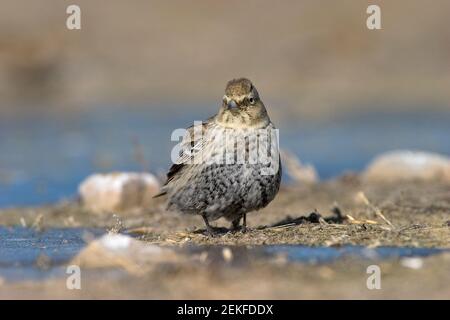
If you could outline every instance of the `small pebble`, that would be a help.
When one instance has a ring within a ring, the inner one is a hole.
[[[226,262],[231,262],[233,259],[233,254],[231,249],[229,248],[224,248],[222,251],[222,253],[223,257]]]
[[[418,270],[416,269],[421,269],[423,266],[423,259],[415,257],[411,257],[413,258],[403,258],[401,261],[401,265],[408,268]]]

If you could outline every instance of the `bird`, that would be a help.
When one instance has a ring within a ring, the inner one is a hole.
[[[209,222],[222,218],[231,222],[231,230],[247,232],[246,214],[265,207],[274,199],[280,188],[282,172],[278,142],[278,131],[271,120],[256,88],[248,78],[238,78],[228,81],[222,101],[217,114],[188,128],[181,141],[176,159],[167,174],[167,179],[156,197],[168,195],[167,210],[175,210],[185,214],[193,214],[202,216],[207,232],[210,236],[216,236],[218,228],[213,228]]]

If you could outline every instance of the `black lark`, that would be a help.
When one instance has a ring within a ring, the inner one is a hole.
[[[174,209],[189,214],[197,214],[202,216],[209,234],[214,235],[216,231],[208,222],[223,217],[232,222],[232,230],[238,230],[243,219],[241,231],[246,232],[246,213],[266,207],[275,197],[279,189],[281,177],[281,166],[278,145],[278,134],[255,87],[250,80],[243,78],[230,80],[227,84],[222,104],[217,115],[188,129],[180,145],[181,149],[179,156],[167,174],[167,181],[158,196],[168,194],[168,209]]]

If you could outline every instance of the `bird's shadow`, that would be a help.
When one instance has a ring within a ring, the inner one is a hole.
[[[289,216],[271,225],[267,226],[268,225],[258,227],[257,229],[261,230],[269,228],[273,228],[286,226],[291,225],[298,225],[308,223],[323,223],[321,222],[328,223],[339,224],[343,223],[346,219],[339,207],[336,206],[331,209],[333,215],[328,217],[322,218],[322,216],[319,212],[315,211],[311,213],[307,216],[301,216],[293,218]]]
[[[289,216],[277,222],[270,225],[264,225],[256,227],[255,230],[263,230],[267,229],[287,226],[298,225],[308,223],[322,223],[320,222],[339,224],[343,223],[347,219],[336,205],[332,210],[333,215],[328,217],[322,218],[321,214],[316,211],[309,214],[310,215],[296,217],[294,218]],[[235,229],[231,228],[219,227],[211,227],[214,233],[214,236],[222,236],[228,233],[237,233],[241,231],[243,227],[239,226],[239,227]],[[210,235],[206,229],[199,229],[192,232],[195,234]],[[247,227],[246,231],[251,230]]]
[[[223,227],[215,227],[211,226],[211,228],[214,234],[214,236],[221,236],[226,234],[230,232],[234,232],[234,230],[232,229],[227,228]],[[195,234],[200,234],[207,235],[209,236],[210,234],[207,229],[199,229],[192,232]]]

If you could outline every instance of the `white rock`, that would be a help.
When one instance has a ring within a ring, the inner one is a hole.
[[[124,235],[120,234],[108,234],[99,239],[100,244],[106,249],[113,250],[121,250],[128,249],[133,239],[129,236]]]
[[[423,266],[423,259],[416,257],[413,257],[409,258],[403,258],[401,261],[401,265],[407,268],[413,269],[418,270],[416,269],[421,269]]]
[[[222,249],[222,255],[225,261],[229,263],[230,262],[233,260],[233,254],[231,249],[227,247]]]
[[[365,179],[372,181],[398,181],[413,180],[436,181],[443,181],[450,182],[450,158],[446,156],[434,153],[419,151],[398,150],[385,153],[378,156],[369,164],[363,175]]]
[[[183,259],[171,249],[162,247],[135,239],[129,236],[120,234],[105,234],[104,236],[89,243],[70,263],[85,268],[119,268],[135,274],[141,274],[145,272],[156,264],[162,263],[179,262]]]
[[[78,191],[82,204],[89,210],[98,213],[107,212],[122,211],[144,206],[151,201],[151,198],[158,193],[160,187],[156,178],[152,175],[148,173],[137,173],[125,172],[123,173],[94,174],[85,179],[79,186]]]
[[[288,175],[295,181],[301,183],[310,184],[314,184],[319,182],[319,177],[317,172],[314,166],[310,164],[304,164],[293,154],[282,149],[281,154],[282,160],[287,170]]]

